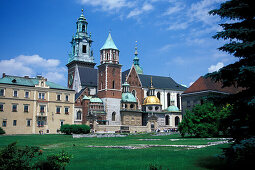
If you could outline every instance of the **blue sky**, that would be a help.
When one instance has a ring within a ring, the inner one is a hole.
[[[93,49],[96,63],[99,63],[99,50],[103,45],[110,30],[113,39],[120,52],[120,62],[123,66],[123,70],[129,69],[133,63],[135,42],[138,41],[138,56],[140,59],[140,64],[143,69],[145,74],[164,76],[170,76],[177,82],[188,86],[202,75],[220,68],[235,61],[233,57],[216,49],[225,43],[211,38],[216,32],[221,30],[221,27],[217,25],[222,22],[218,16],[212,16],[208,15],[208,11],[219,7],[220,4],[226,0],[118,0],[45,0],[41,1],[37,0],[1,0],[0,3],[0,38],[0,73],[23,76],[28,75],[33,77],[40,74],[55,82],[66,86],[67,82],[67,71],[66,64],[68,60],[68,53],[71,51],[70,40],[76,29],[76,21],[81,14],[81,9],[84,9],[84,14],[88,22],[88,32],[91,32],[93,41],[92,48]]]

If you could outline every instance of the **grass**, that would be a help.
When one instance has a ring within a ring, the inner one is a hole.
[[[188,170],[197,169],[195,170],[211,168],[216,164],[221,164],[215,156],[222,152],[222,147],[227,147],[229,144],[225,144],[198,149],[189,150],[185,148],[165,147],[157,147],[133,150],[113,148],[90,148],[85,146],[91,145],[106,146],[121,146],[145,144],[170,145],[204,145],[209,142],[213,142],[218,140],[211,140],[191,138],[182,138],[178,135],[158,136],[152,136],[149,134],[143,134],[139,135],[130,135],[126,137],[108,138],[85,138],[73,139],[72,136],[62,135],[26,135],[4,136],[0,136],[0,149],[11,143],[17,141],[19,146],[23,146],[27,145],[34,146],[38,146],[43,149],[43,153],[46,155],[58,152],[64,150],[73,155],[71,162],[67,167],[67,169],[130,169],[134,170],[137,169],[149,169],[150,164],[162,166],[162,169],[190,169]],[[140,139],[161,139],[156,141],[140,140]],[[181,139],[176,141],[171,141],[168,139]],[[208,164],[204,163],[208,161]]]

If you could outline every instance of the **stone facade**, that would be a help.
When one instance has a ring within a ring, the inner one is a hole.
[[[63,89],[53,88],[47,85],[47,80],[41,77],[37,79],[33,78],[7,77],[13,79],[11,84],[2,83],[0,78],[0,90],[3,91],[3,95],[0,95],[0,105],[3,109],[0,111],[0,115],[1,127],[5,130],[6,134],[38,134],[39,132],[53,134],[57,133],[60,128],[61,124],[73,124],[74,101],[74,97],[75,91],[67,89]],[[17,78],[17,83],[22,79],[25,81],[38,81],[39,83],[34,86],[20,85],[15,84]]]

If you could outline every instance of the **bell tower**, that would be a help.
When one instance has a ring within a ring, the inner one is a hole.
[[[91,34],[92,33],[88,34],[87,29],[88,22],[84,16],[83,10],[82,8],[82,12],[76,23],[76,33],[72,36],[71,45],[71,51],[69,55],[69,57],[68,64],[66,65],[68,68],[68,87],[77,91],[75,92],[79,92],[82,88],[81,83],[81,79],[79,73],[79,69],[84,67],[93,69],[96,64],[94,61],[93,51],[91,48],[92,43]]]
[[[112,41],[111,33],[109,33],[108,37],[103,46],[100,50],[100,64],[98,67],[98,97],[102,99],[104,103],[107,116],[106,116],[109,123],[109,125],[120,125],[121,122],[120,117],[120,104],[122,92],[121,91],[121,67],[122,67],[119,63],[119,50],[116,46],[113,40]]]

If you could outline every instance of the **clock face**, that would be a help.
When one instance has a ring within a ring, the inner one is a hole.
[[[72,87],[73,81],[73,74],[71,74],[69,80],[68,85],[69,83],[69,88]]]

